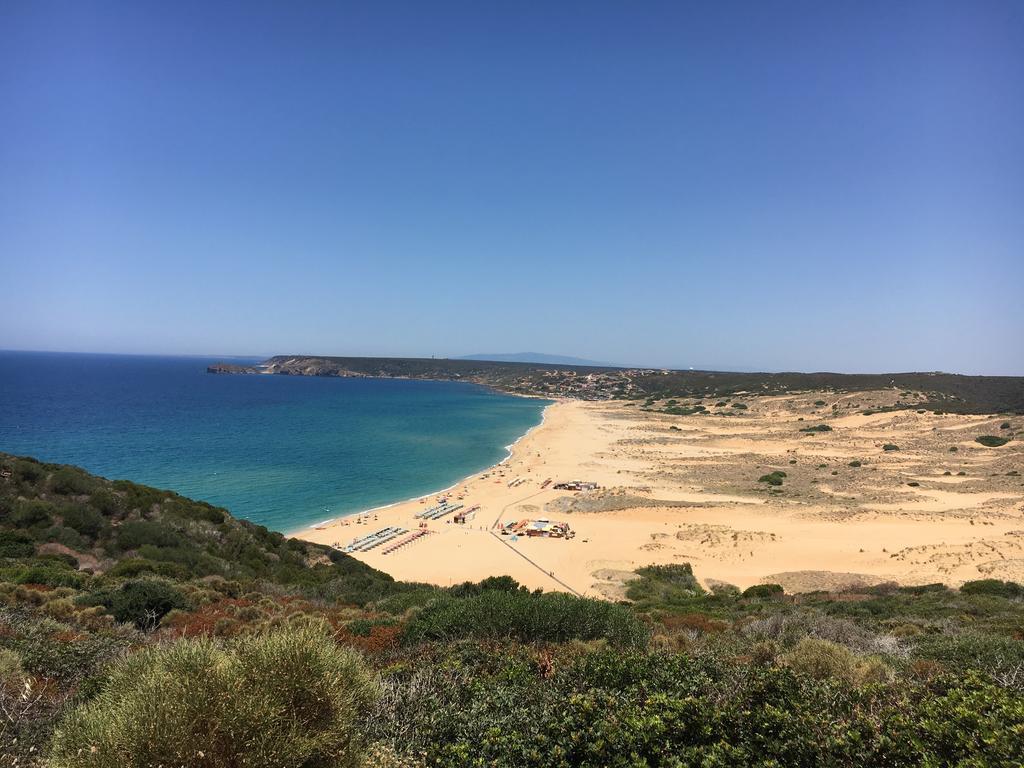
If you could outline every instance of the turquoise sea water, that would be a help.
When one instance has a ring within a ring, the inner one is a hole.
[[[0,451],[79,465],[94,473],[169,489],[228,508],[233,514],[286,533],[328,518],[394,502],[442,489],[506,457],[509,445],[541,420],[544,401],[507,396],[470,384],[448,382],[206,374],[211,359],[199,358],[0,352]]]

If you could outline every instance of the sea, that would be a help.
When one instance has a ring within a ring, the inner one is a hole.
[[[205,372],[208,365],[224,358],[142,356],[0,351],[0,451],[51,462],[75,464],[95,474],[173,490],[226,508],[234,515],[287,534],[328,519],[439,491],[506,458],[512,443],[541,422],[547,401],[506,395],[470,383],[366,378],[328,378],[269,375],[216,375]],[[234,358],[230,362],[251,363],[258,361]]]

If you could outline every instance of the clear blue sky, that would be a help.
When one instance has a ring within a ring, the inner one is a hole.
[[[3,0],[0,4],[0,348],[173,353],[446,355],[533,350],[636,364],[840,371],[945,370],[968,373],[1024,374],[1024,2],[505,2],[122,2]]]

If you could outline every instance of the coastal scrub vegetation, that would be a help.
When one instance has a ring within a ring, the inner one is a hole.
[[[1006,444],[1011,440],[1008,438],[991,435],[985,435],[975,438],[976,442],[987,447],[999,447]]]
[[[775,583],[742,589],[714,581],[702,586],[687,563],[638,568],[619,603],[530,591],[505,575],[446,588],[401,583],[327,547],[290,540],[208,505],[155,489],[0,453],[0,764],[23,766],[318,766],[544,766],[918,765],[1019,766],[1024,723],[1024,586],[992,577],[966,583],[957,591],[940,584],[904,588],[893,584],[792,595]]]

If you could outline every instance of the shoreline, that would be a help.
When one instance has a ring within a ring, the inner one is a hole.
[[[554,400],[542,409],[540,422],[531,427],[511,443],[505,446],[506,456],[499,461],[470,473],[444,488],[362,510],[338,515],[312,525],[306,525],[300,528],[281,532],[286,538],[306,538],[301,535],[311,531],[317,531],[343,520],[372,514],[406,504],[418,503],[431,497],[447,493],[482,473],[493,471],[513,458],[515,447],[531,434],[544,426],[548,411],[563,399],[543,398],[531,395],[511,395],[537,399]],[[508,396],[510,393],[499,392]],[[387,377],[372,377],[376,378],[389,378]],[[474,382],[461,382],[472,384]]]
[[[881,411],[867,417],[862,411],[886,407],[898,392],[839,394],[820,393],[741,397],[750,409],[726,419],[641,410],[628,403],[557,399],[543,409],[541,421],[510,445],[505,459],[440,490],[306,527],[287,535],[337,547],[385,528],[402,528],[396,542],[417,531],[425,532],[400,548],[378,547],[351,555],[399,580],[446,586],[506,574],[531,589],[573,591],[587,596],[620,599],[638,567],[689,563],[703,585],[723,581],[743,588],[759,583],[779,583],[792,592],[894,582],[909,585],[942,582],[953,586],[994,573],[1024,581],[1024,491],[1016,470],[1024,465],[1024,443],[994,449],[982,447],[973,438],[997,430],[1004,417]],[[526,520],[568,523],[575,537],[496,536],[495,524]],[[427,520],[416,516],[440,495],[476,513],[463,523],[455,524],[451,513]],[[554,489],[555,484],[575,480],[596,482],[601,489],[587,493]],[[806,421],[827,420],[835,430],[823,435],[802,433]],[[785,483],[770,487],[758,478],[784,468]],[[842,409],[824,416],[816,403],[828,399]],[[882,451],[886,443],[899,443],[900,451]]]

